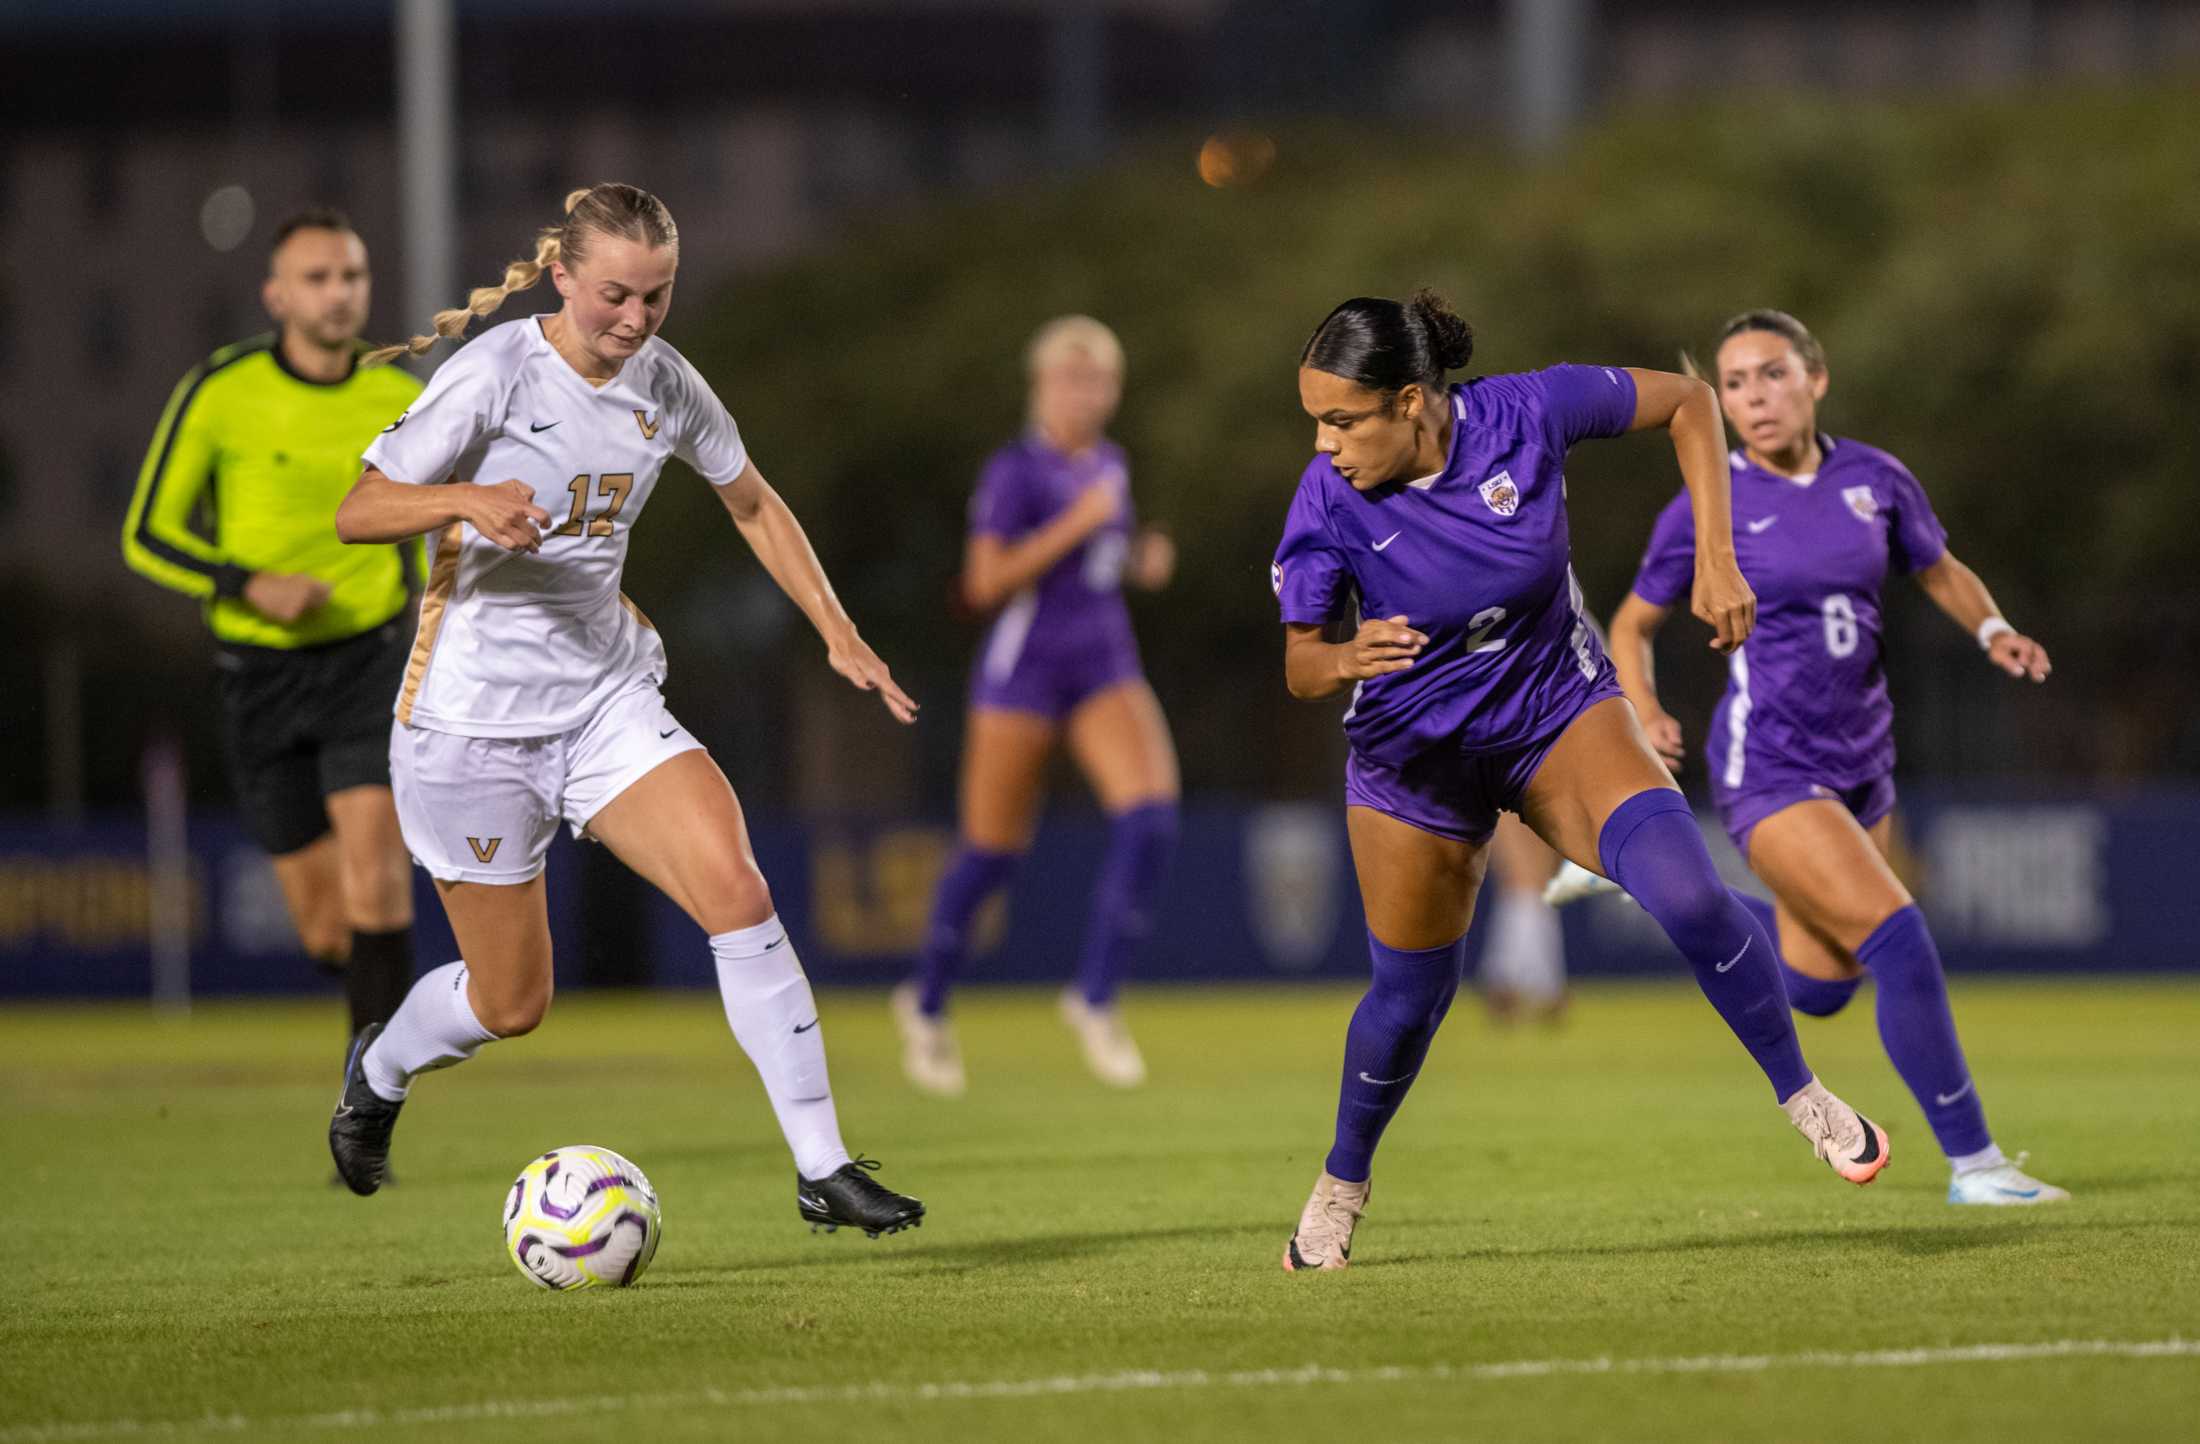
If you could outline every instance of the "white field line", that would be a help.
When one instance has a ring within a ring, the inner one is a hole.
[[[1876,1369],[2097,1357],[2147,1360],[2200,1358],[2200,1341],[2174,1337],[2151,1341],[2073,1340],[1842,1352],[1618,1358],[1552,1358],[1503,1362],[1332,1368],[1312,1364],[1288,1369],[1135,1371],[1003,1380],[904,1382],[698,1390],[481,1401],[449,1405],[278,1415],[210,1414],[192,1419],[23,1424],[0,1427],[0,1444],[54,1444],[104,1438],[182,1438],[262,1432],[288,1436],[311,1431],[354,1431],[509,1420],[558,1419],[677,1409],[751,1409],[785,1405],[904,1403],[1059,1397],[1094,1394],[1329,1385],[1494,1381],[1584,1375],[1612,1376],[1742,1374],[1791,1369]]]

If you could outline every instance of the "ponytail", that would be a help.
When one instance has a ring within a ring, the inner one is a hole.
[[[538,233],[533,258],[511,261],[500,284],[473,289],[464,306],[440,311],[433,317],[431,333],[414,335],[409,342],[373,349],[362,358],[362,366],[381,365],[402,355],[424,355],[438,340],[460,338],[474,318],[488,318],[513,294],[533,287],[552,264],[578,265],[585,257],[587,235],[599,233],[623,237],[653,247],[678,246],[677,229],[662,202],[644,189],[619,183],[604,183],[571,191],[564,202],[565,220]]]
[[[423,355],[440,339],[460,338],[474,318],[493,315],[511,295],[534,286],[551,264],[561,259],[560,227],[546,228],[539,236],[533,258],[513,261],[508,265],[501,284],[476,288],[470,293],[466,305],[441,311],[433,316],[431,333],[414,335],[409,342],[378,348],[367,353],[361,363],[367,366],[380,365],[404,355]]]

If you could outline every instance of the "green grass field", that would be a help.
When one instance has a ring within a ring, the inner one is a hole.
[[[847,1136],[932,1208],[925,1228],[885,1240],[811,1234],[794,1218],[790,1168],[757,1085],[708,994],[566,998],[541,1032],[418,1085],[396,1143],[400,1186],[364,1201],[329,1187],[323,1132],[337,1065],[335,1006],[219,1005],[174,1022],[133,1009],[15,1007],[0,1015],[0,1133],[10,1159],[8,1291],[0,1302],[0,1443],[117,1437],[542,1439],[549,1431],[657,1439],[785,1438],[858,1426],[877,1438],[2077,1438],[2189,1437],[2200,1401],[2200,985],[1960,981],[1958,1013],[1999,1140],[2077,1198],[2052,1210],[1951,1210],[1933,1141],[1879,1051],[1867,1004],[1828,1024],[1804,1019],[1806,1049],[1828,1083],[1888,1123],[1894,1162],[1870,1189],[1846,1186],[1807,1154],[1744,1055],[1686,985],[1586,987],[1564,1031],[1493,1032],[1463,1000],[1379,1158],[1373,1203],[1346,1274],[1286,1276],[1277,1256],[1325,1151],[1347,991],[1146,991],[1131,1006],[1156,1082],[1125,1096],[1086,1079],[1041,993],[971,993],[960,1011],[973,1095],[955,1104],[919,1099],[901,1085],[882,996],[828,993],[825,1020]],[[637,1289],[552,1295],[527,1284],[502,1254],[497,1213],[511,1176],[535,1152],[582,1141],[630,1153],[661,1188],[667,1223],[656,1265]]]

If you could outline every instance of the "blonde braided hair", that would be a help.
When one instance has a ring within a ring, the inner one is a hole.
[[[554,262],[574,267],[585,260],[588,235],[602,234],[631,240],[654,248],[679,245],[677,227],[664,204],[650,192],[625,183],[602,183],[570,192],[564,201],[564,220],[538,232],[533,258],[509,262],[500,284],[473,289],[464,306],[440,311],[433,316],[431,333],[414,335],[409,342],[375,349],[362,358],[363,366],[381,365],[400,356],[424,354],[440,339],[461,337],[473,319],[494,314],[511,295],[534,286]]]

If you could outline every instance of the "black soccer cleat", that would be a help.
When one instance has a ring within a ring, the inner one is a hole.
[[[369,1088],[363,1070],[363,1054],[383,1029],[379,1022],[365,1026],[354,1040],[347,1057],[341,1093],[329,1126],[329,1147],[340,1179],[353,1193],[363,1196],[374,1194],[385,1180],[391,1137],[402,1103],[382,1099]]]
[[[926,1209],[920,1200],[890,1191],[869,1176],[881,1166],[878,1161],[859,1157],[820,1181],[797,1176],[797,1200],[800,1216],[812,1225],[812,1231],[833,1232],[843,1226],[861,1228],[871,1238],[921,1226]]]

